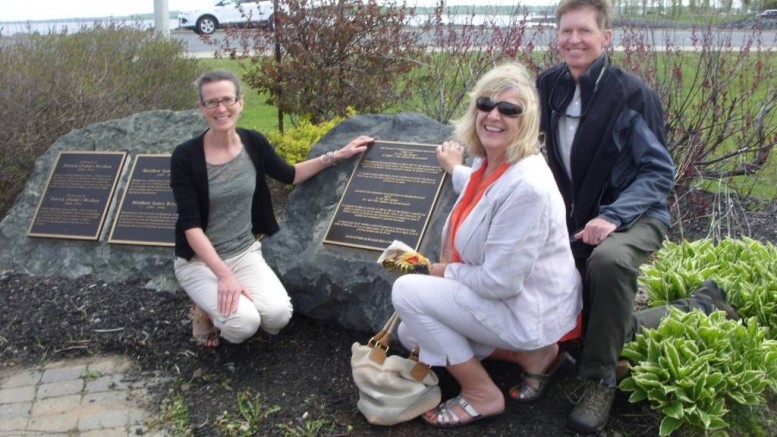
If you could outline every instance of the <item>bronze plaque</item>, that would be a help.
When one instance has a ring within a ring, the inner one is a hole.
[[[325,243],[382,251],[395,240],[399,240],[418,250],[431,214],[443,184],[445,173],[438,164],[435,154],[437,145],[383,141],[376,141],[364,154],[353,172],[324,239]]]
[[[170,183],[170,154],[141,154],[137,155],[115,218],[108,243],[162,246],[174,247],[175,239],[175,225],[177,218],[177,210]]]
[[[127,152],[100,152],[82,151],[66,152],[62,151],[58,156],[40,200],[27,235],[31,237],[42,237],[89,240],[98,240]]]

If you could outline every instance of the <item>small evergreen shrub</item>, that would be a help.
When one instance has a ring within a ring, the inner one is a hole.
[[[328,121],[320,124],[314,124],[308,120],[302,120],[298,122],[297,126],[290,129],[286,129],[283,133],[277,132],[271,132],[267,134],[267,138],[274,146],[279,155],[292,164],[307,160],[312,147],[327,133],[345,119],[345,117],[335,117]],[[350,109],[350,116],[354,112]]]

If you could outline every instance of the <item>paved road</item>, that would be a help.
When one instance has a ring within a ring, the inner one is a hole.
[[[678,47],[689,48],[694,46],[694,40],[700,37],[691,30],[683,29],[656,29],[654,33],[650,36],[654,45],[663,49],[669,42],[672,47]],[[190,31],[176,30],[172,32],[172,37],[184,41],[189,51],[194,53],[213,52],[217,46],[207,44],[200,39],[198,35]],[[744,30],[720,30],[714,35],[716,45],[721,46],[723,41],[730,39],[732,47],[740,47],[752,40],[752,31]],[[537,30],[535,44],[539,47],[547,47],[553,40],[555,33],[554,29],[547,28],[543,30]],[[762,47],[777,49],[777,30],[766,30],[761,35]],[[627,33],[617,28],[614,32],[613,38],[616,49],[622,45],[624,37]],[[218,31],[211,36],[214,45],[224,40],[225,35],[224,31]],[[697,47],[701,44],[696,43]]]

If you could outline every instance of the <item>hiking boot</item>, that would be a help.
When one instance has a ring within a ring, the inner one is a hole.
[[[572,411],[567,420],[567,427],[576,432],[583,434],[593,434],[597,433],[603,429],[607,422],[609,414],[615,395],[615,386],[607,386],[598,381],[592,380],[585,380],[581,389],[585,390],[577,404]]]
[[[630,370],[631,366],[629,361],[625,359],[621,359],[616,362],[615,373],[616,377],[616,381],[620,381],[624,379],[630,375]]]
[[[713,280],[708,280],[703,282],[701,286],[691,293],[689,297],[698,299],[696,301],[704,301],[709,308],[709,302],[712,305],[707,313],[708,314],[717,310],[723,311],[728,319],[733,320],[739,320],[740,318],[737,312],[727,301],[727,297],[725,291]]]

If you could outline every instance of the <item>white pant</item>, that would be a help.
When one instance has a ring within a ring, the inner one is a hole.
[[[216,328],[220,330],[223,338],[232,343],[241,343],[253,335],[260,328],[271,334],[276,334],[288,324],[293,312],[290,297],[278,278],[266,263],[261,254],[261,244],[257,241],[248,250],[224,261],[230,270],[234,273],[238,281],[248,289],[253,297],[253,302],[241,294],[236,311],[226,317],[218,311],[218,279],[209,267],[196,256],[188,261],[180,257],[175,260],[174,266],[176,278],[181,286],[192,300],[211,317]]]
[[[395,282],[392,289],[392,302],[402,321],[398,328],[397,333],[402,344],[409,350],[420,347],[419,361],[429,365],[440,366],[460,364],[474,357],[481,360],[492,354],[496,348],[508,350],[518,350],[513,346],[506,343],[492,331],[484,326],[466,310],[461,307],[453,297],[453,290],[462,287],[474,294],[472,290],[455,280],[425,275],[410,274],[399,277]]]

